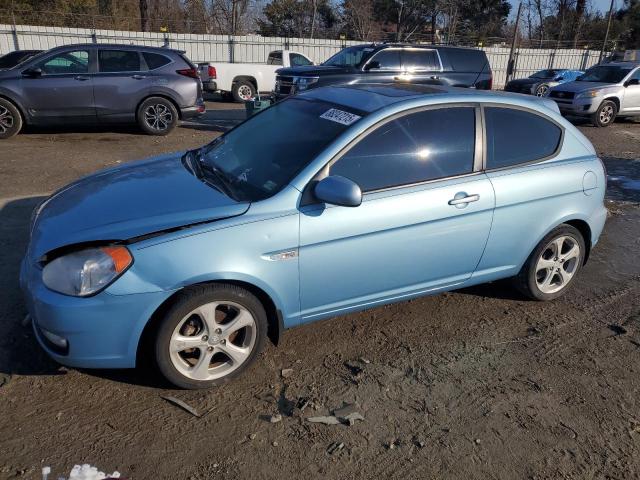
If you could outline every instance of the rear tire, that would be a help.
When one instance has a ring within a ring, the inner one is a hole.
[[[591,115],[591,120],[594,125],[601,128],[607,127],[613,123],[616,117],[617,113],[617,107],[616,103],[610,100],[604,100],[600,105],[595,113]]]
[[[7,139],[16,135],[22,128],[22,117],[19,111],[14,104],[4,98],[0,98],[0,139]]]
[[[184,290],[166,313],[158,327],[155,343],[155,357],[158,368],[165,378],[177,387],[187,389],[204,389],[225,383],[238,376],[250,366],[264,347],[268,326],[267,316],[262,303],[250,292],[237,286],[228,284],[214,284],[194,287]]]
[[[137,120],[140,127],[144,132],[150,135],[163,136],[171,132],[177,124],[178,120],[178,113],[176,108],[172,102],[162,97],[151,97],[142,102],[137,111]]]
[[[234,101],[242,103],[251,99],[255,97],[256,91],[255,87],[248,81],[244,80],[240,80],[235,82],[232,86],[232,94]]]
[[[562,295],[570,288],[583,264],[586,252],[584,240],[581,233],[571,225],[562,224],[544,237],[530,255],[518,275],[513,279],[514,285],[518,290],[529,298],[541,301],[552,300]]]

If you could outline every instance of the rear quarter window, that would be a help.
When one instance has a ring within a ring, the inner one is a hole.
[[[446,56],[446,57],[454,71],[481,72],[488,62],[485,52],[481,50],[454,48],[441,49],[439,54]]]
[[[283,61],[282,52],[276,51],[278,52],[271,52],[268,57],[267,62],[268,65],[283,65]]]
[[[171,59],[161,54],[154,53],[148,52],[143,52],[143,56],[149,70],[153,70],[161,67],[170,63]]]
[[[501,107],[484,107],[485,114],[487,141],[487,169],[503,168],[543,159],[554,154],[560,145],[562,137],[562,129],[554,123],[537,114],[517,109]]]

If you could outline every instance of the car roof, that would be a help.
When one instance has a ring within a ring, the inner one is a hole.
[[[620,61],[622,62],[612,62],[605,64],[604,65],[604,66],[625,67],[629,67],[634,68],[638,66],[640,66],[640,62],[632,62],[628,61],[626,62]]]
[[[47,51],[53,52],[61,50],[66,50],[72,48],[116,48],[122,50],[141,50],[162,52],[184,53],[184,51],[165,47],[157,47],[141,45],[123,44],[101,43],[81,43],[77,44],[69,44],[55,47]]]
[[[314,99],[336,104],[370,113],[392,105],[404,102],[412,102],[419,99],[442,97],[445,102],[448,98],[453,102],[493,102],[506,103],[538,109],[542,106],[554,111],[558,108],[553,100],[533,96],[501,91],[489,91],[455,87],[418,85],[410,84],[402,85],[390,83],[391,84],[359,84],[321,87],[298,94],[305,98]]]

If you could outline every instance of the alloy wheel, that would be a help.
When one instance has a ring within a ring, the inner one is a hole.
[[[213,302],[202,305],[190,312],[178,323],[173,332],[169,344],[169,353],[172,364],[182,375],[193,380],[206,381],[218,379],[230,374],[248,360],[253,350],[257,335],[257,326],[255,318],[245,307],[233,302]]]
[[[599,119],[602,124],[606,124],[610,123],[614,115],[614,109],[612,105],[605,105],[601,110],[599,114]]]
[[[580,246],[576,239],[567,235],[563,235],[552,240],[543,250],[537,262],[535,274],[537,286],[542,293],[549,294],[555,293],[566,287],[570,282],[577,271],[582,256]]]
[[[536,90],[536,96],[541,97],[545,96],[545,95],[549,89],[550,88],[546,85],[540,85]]]
[[[11,129],[14,125],[14,117],[12,113],[6,108],[0,105],[0,133],[5,133]]]
[[[159,103],[150,105],[145,109],[144,114],[145,123],[152,129],[158,131],[164,131],[170,126],[173,121],[173,115],[170,108],[163,104]]]

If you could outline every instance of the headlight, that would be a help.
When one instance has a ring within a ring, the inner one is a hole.
[[[576,94],[575,98],[592,98],[598,96],[599,92],[598,90],[588,90],[583,92]]]
[[[43,282],[50,289],[63,294],[82,297],[91,295],[106,287],[122,274],[131,264],[133,260],[127,248],[120,246],[110,246],[99,248],[88,248],[59,257],[48,263],[43,270]]]
[[[306,90],[311,85],[317,82],[319,78],[320,77],[296,77],[295,82],[296,85],[298,90]]]

